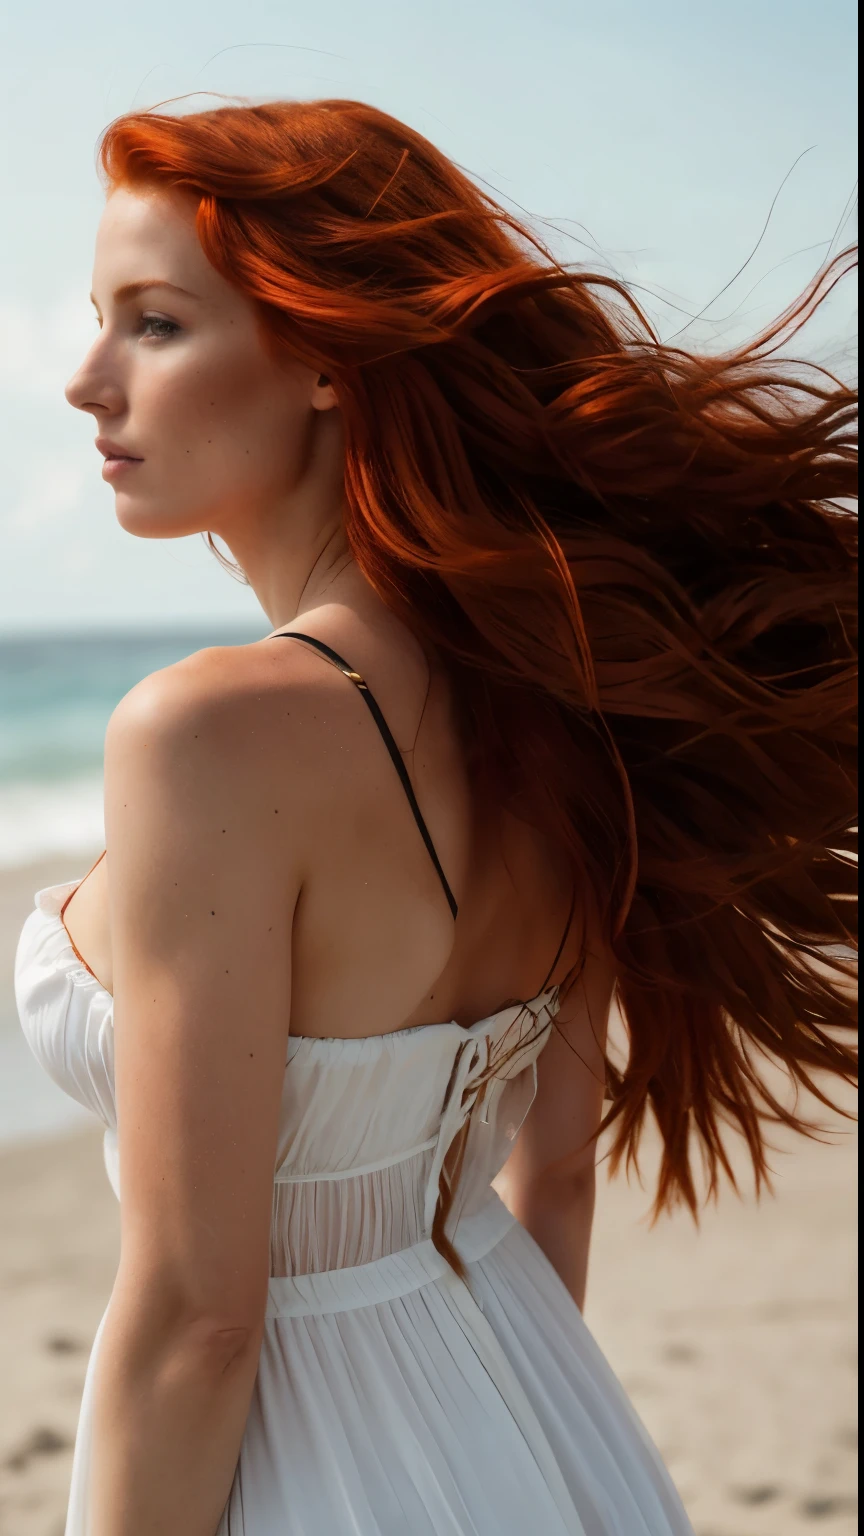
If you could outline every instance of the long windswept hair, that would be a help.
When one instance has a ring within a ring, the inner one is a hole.
[[[107,184],[175,188],[196,198],[198,237],[211,264],[256,303],[272,344],[333,378],[344,422],[348,541],[360,568],[380,595],[448,669],[475,775],[491,803],[512,809],[562,846],[618,960],[618,995],[630,1039],[627,1063],[608,1072],[614,1165],[633,1155],[650,1105],[664,1140],[656,1209],[682,1199],[696,1212],[693,1147],[700,1144],[712,1193],[729,1167],[723,1123],[744,1133],[759,1185],[766,1177],[765,1118],[808,1129],[759,1074],[759,1060],[772,1060],[829,1104],[813,1073],[855,1076],[849,949],[855,933],[855,599],[858,394],[821,368],[788,361],[783,350],[855,260],[851,249],[825,267],[795,306],[754,342],[721,355],[699,355],[661,342],[622,282],[558,263],[540,240],[415,131],[366,104],[331,100],[231,107],[184,115],[131,113],[109,126],[100,151]]]

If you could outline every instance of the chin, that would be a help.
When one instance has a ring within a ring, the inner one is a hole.
[[[180,509],[149,505],[141,498],[134,497],[118,492],[115,497],[115,513],[118,524],[125,532],[142,539],[175,539],[189,536],[207,530],[207,520],[199,521]]]

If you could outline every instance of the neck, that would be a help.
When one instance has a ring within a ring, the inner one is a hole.
[[[345,500],[343,459],[339,437],[332,432],[330,421],[318,419],[316,439],[307,458],[305,472],[291,490],[254,515],[248,509],[220,533],[274,628],[279,628],[338,593],[342,597],[345,587],[364,582],[350,553],[344,525]]]
[[[302,613],[320,604],[356,567],[348,548],[341,517],[334,526],[322,526],[311,538],[299,539],[295,528],[291,530],[293,537],[284,535],[272,540],[233,540],[230,546],[261,606],[274,628],[283,627]]]

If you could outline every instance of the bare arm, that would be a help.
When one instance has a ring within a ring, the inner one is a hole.
[[[589,952],[582,978],[576,983],[559,1013],[550,1039],[539,1057],[537,1094],[512,1154],[496,1183],[504,1202],[541,1247],[581,1310],[584,1304],[595,1195],[596,1141],[592,1139],[601,1121],[605,1079],[604,1056],[609,1009],[614,988],[614,963],[610,954]]]
[[[293,882],[285,757],[280,760],[281,791],[260,772],[261,745],[239,705],[214,699],[216,679],[206,660],[180,674],[156,674],[124,701],[110,727],[105,757],[109,887],[115,983],[116,1070],[121,1190],[121,1259],[102,1338],[97,1371],[91,1491],[93,1536],[213,1536],[230,1490],[257,1368],[267,1294],[272,1185],[290,1006],[290,929],[298,882]]]

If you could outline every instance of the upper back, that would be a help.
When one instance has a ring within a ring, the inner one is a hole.
[[[310,805],[308,871],[292,923],[292,1034],[365,1036],[452,1019],[467,1026],[512,1000],[533,998],[544,986],[567,918],[571,893],[565,862],[533,829],[509,816],[491,818],[472,790],[456,709],[446,674],[428,663],[416,641],[400,625],[398,637],[389,623],[353,627],[350,616],[318,613],[314,627],[307,615],[295,628],[323,640],[349,662],[376,700],[384,720],[379,731],[362,692],[326,660],[313,655],[303,665],[316,667],[327,710],[327,728],[314,737],[313,759],[308,763],[303,796]],[[406,767],[416,804],[412,807],[381,733],[391,733]],[[304,651],[303,640],[273,637],[266,644]],[[454,920],[450,894],[459,907]]]
[[[380,731],[361,689],[312,646],[283,632],[252,645],[201,653],[172,669],[161,691],[179,695],[179,707],[207,698],[206,749],[224,758],[236,797],[273,805],[270,833],[255,854],[276,895],[274,917],[291,949],[291,1033],[304,1036],[365,1037],[450,1019],[467,1026],[514,999],[532,999],[545,984],[567,917],[572,892],[564,860],[534,830],[510,816],[492,820],[472,789],[450,685],[442,669],[431,667],[409,630],[377,604],[365,613],[334,603],[306,613],[292,627],[336,651],[365,682],[381,713]],[[74,896],[66,920],[81,953],[105,954],[109,948],[104,868]],[[416,800],[413,809],[381,732],[392,734]],[[578,924],[554,977],[559,980],[578,943]],[[445,886],[449,886],[459,910],[455,922]],[[425,824],[439,870],[417,822]]]

